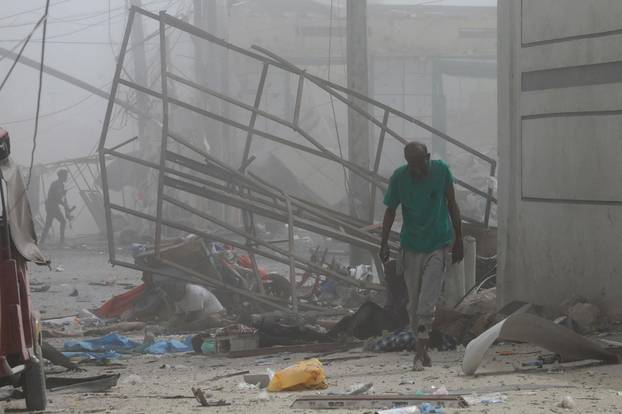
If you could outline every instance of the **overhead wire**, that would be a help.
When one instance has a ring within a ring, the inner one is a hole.
[[[42,16],[37,22],[31,31],[24,40],[19,52],[16,58],[10,68],[5,77],[0,85],[0,91],[2,90],[20,59],[22,55],[32,36],[37,29],[45,20],[45,16]]]
[[[36,110],[32,149],[27,183],[26,188],[28,189],[31,181],[32,171],[37,144],[37,138],[39,123],[39,119],[41,104],[41,100],[43,81],[45,51],[45,41],[47,33],[47,18],[49,10],[50,0],[46,0],[46,6],[44,16],[42,40],[39,73],[39,80],[37,96]]]
[[[328,68],[327,79],[330,83],[331,78],[332,58],[332,42],[333,20],[333,0],[331,0],[330,3],[329,29],[328,40]],[[332,94],[329,93],[329,98],[332,111],[334,125],[338,146],[340,157],[343,161],[344,158],[341,140],[334,102]],[[345,166],[343,164],[342,166],[344,177],[344,188],[347,195],[349,196],[350,190],[348,178],[348,174]]]
[[[44,8],[45,6],[41,7],[39,7],[24,11],[16,13],[12,15],[4,16],[0,16],[0,20],[3,20],[15,17],[26,14],[32,13],[40,10]],[[52,4],[56,5],[64,3],[71,1],[72,0],[61,0]]]
[[[59,41],[49,40],[45,42],[48,44],[57,44],[80,45],[103,45],[108,46],[111,42],[103,41]],[[0,43],[13,42],[19,42],[18,45],[19,46],[23,40],[17,39],[0,39]],[[31,40],[31,43],[40,43],[42,40]],[[120,44],[120,42],[113,42],[113,44]],[[0,60],[4,59],[0,56]]]
[[[85,20],[91,20],[106,15],[110,15],[109,10],[107,9],[94,12],[80,13],[67,16],[60,18],[58,17],[48,16],[48,24],[71,23],[79,24]],[[32,24],[35,22],[27,22],[23,23],[19,23],[0,26],[0,29],[7,28],[27,26]],[[123,5],[109,9],[112,11],[124,10],[127,8]],[[154,0],[145,4],[145,6],[166,1],[167,0]],[[60,4],[72,0],[65,0],[54,4]],[[0,17],[0,20],[11,17],[13,16],[7,16],[5,17]],[[19,13],[16,15],[24,14],[27,12]],[[40,8],[31,10],[31,11],[40,9]],[[116,16],[123,14],[124,12],[117,15]]]
[[[18,40],[15,41],[19,42],[9,51],[12,53],[13,53],[27,40],[27,36],[26,38]],[[0,62],[6,58],[6,56],[0,56]]]
[[[78,29],[54,35],[47,38],[47,40],[56,39],[60,38],[85,31],[89,29],[103,25],[110,21],[109,17],[107,15],[106,19],[99,20],[84,26]],[[112,15],[112,19],[116,22],[122,21],[125,16],[125,11]],[[156,3],[160,3],[167,0],[154,0],[143,5],[145,6]],[[177,0],[170,0],[166,6],[163,7],[168,8],[177,2]],[[107,14],[107,10],[103,12],[90,18],[100,17]],[[111,9],[114,10],[125,9],[122,7]],[[33,39],[37,41],[41,39]]]
[[[40,119],[56,115],[67,111],[76,107],[86,101],[90,98],[94,96],[93,94],[89,94],[81,98],[76,102],[73,103],[68,106],[62,108],[45,114],[39,115]],[[15,124],[32,121],[36,119],[36,117],[32,117],[15,120],[4,122],[2,122],[2,125],[8,125]]]

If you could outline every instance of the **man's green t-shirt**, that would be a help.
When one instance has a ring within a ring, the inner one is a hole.
[[[383,202],[387,207],[396,208],[401,204],[402,208],[403,224],[400,236],[401,244],[403,249],[419,252],[431,252],[450,245],[453,239],[453,230],[446,198],[446,190],[454,180],[446,163],[440,160],[432,160],[430,164],[428,174],[420,180],[415,180],[406,165],[397,169],[392,176]]]

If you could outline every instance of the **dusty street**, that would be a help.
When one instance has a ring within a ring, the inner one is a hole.
[[[118,361],[119,366],[83,365],[85,372],[53,374],[70,377],[117,373],[121,375],[118,385],[106,393],[96,394],[49,392],[48,412],[80,412],[167,413],[202,412],[245,413],[318,412],[313,410],[289,408],[297,397],[343,393],[352,384],[373,382],[372,394],[412,394],[430,392],[435,387],[445,386],[449,392],[480,392],[501,391],[507,399],[501,403],[463,408],[445,408],[444,413],[560,413],[564,412],[599,413],[622,413],[622,368],[618,366],[599,366],[586,362],[553,368],[521,368],[518,373],[514,367],[534,359],[538,349],[527,345],[507,345],[495,346],[488,354],[478,376],[469,378],[461,374],[462,348],[454,352],[432,352],[435,367],[420,373],[410,371],[412,354],[404,353],[370,354],[357,349],[344,353],[326,355],[325,359],[360,356],[360,359],[325,363],[328,386],[327,390],[260,394],[261,390],[241,388],[242,376],[211,380],[217,376],[246,371],[256,374],[265,374],[268,368],[278,370],[314,354],[280,354],[273,357],[232,358],[187,354],[158,356],[150,355],[129,356]],[[46,250],[53,261],[53,269],[62,265],[63,271],[49,271],[45,268],[32,268],[32,281],[53,284],[46,293],[33,293],[33,300],[45,318],[75,314],[81,309],[97,307],[105,298],[124,291],[127,286],[139,283],[139,273],[107,265],[106,256],[97,249],[71,250]],[[198,386],[212,394],[211,400],[225,400],[231,406],[204,408],[193,398],[191,388]],[[6,412],[18,412],[24,409],[23,399],[1,403]],[[556,407],[565,396],[571,396],[577,405],[572,410]],[[360,413],[373,410],[330,410],[335,413]],[[93,282],[116,281],[113,286],[93,286]],[[51,339],[51,343],[61,348],[64,339]],[[622,336],[611,333],[606,339],[621,340]],[[76,288],[79,293],[77,297],[68,296]],[[503,351],[511,351],[515,355],[508,356]],[[141,336],[130,336],[142,341]]]

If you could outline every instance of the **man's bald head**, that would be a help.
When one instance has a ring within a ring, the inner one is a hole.
[[[427,146],[425,144],[418,142],[413,141],[406,144],[404,148],[404,155],[407,156],[407,154],[422,154],[424,155],[428,154]]]
[[[417,178],[421,178],[428,174],[430,155],[428,151],[426,145],[419,142],[410,142],[404,146],[404,155],[411,173]]]

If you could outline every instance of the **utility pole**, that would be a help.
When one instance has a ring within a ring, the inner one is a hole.
[[[366,96],[369,91],[367,41],[367,0],[347,0],[347,87]],[[369,121],[351,108],[348,111],[348,156],[350,161],[368,170],[370,162],[369,147]],[[350,214],[361,219],[368,219],[370,209],[370,184],[364,179],[350,171],[349,178],[349,194]],[[351,264],[371,263],[368,252],[352,247],[350,256]],[[368,106],[365,102],[351,97],[355,104],[367,110]]]
[[[443,74],[441,65],[438,59],[435,59],[432,64],[432,79],[433,93],[432,120],[432,126],[440,131],[447,132],[447,110],[446,97],[444,93],[443,82]],[[446,159],[446,145],[445,141],[433,135],[431,148],[433,152],[443,159]]]
[[[228,50],[195,37],[195,70],[197,82],[203,85],[227,95],[229,82],[228,71]],[[220,38],[228,38],[228,21],[227,2],[220,0],[193,0],[194,12],[193,21],[194,25]],[[212,155],[225,162],[230,160],[229,144],[230,126],[214,120],[205,120],[203,124],[198,126],[198,137],[207,139]],[[227,106],[215,98],[208,99],[207,95],[197,90],[197,102],[199,106],[221,115],[227,116]],[[215,212],[218,218],[227,220],[227,210],[219,209]]]
[[[140,14],[136,14],[134,20],[132,28],[132,48],[134,63],[134,79],[137,84],[147,87],[148,85],[147,73],[146,54],[144,44],[144,31],[142,18]],[[150,143],[156,136],[151,136],[148,128],[147,119],[142,115],[138,115],[138,134],[141,151],[149,153]],[[145,94],[137,93],[136,105],[142,114],[148,114],[149,108],[148,98]],[[142,8],[142,0],[131,0],[131,5]]]

